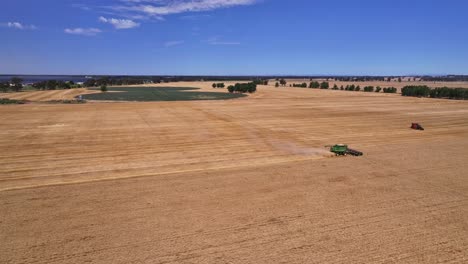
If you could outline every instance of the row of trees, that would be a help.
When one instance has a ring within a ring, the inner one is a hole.
[[[310,82],[309,87],[310,88],[314,88],[317,89],[315,88],[320,88],[320,83],[316,81],[312,81],[314,82]]]
[[[448,75],[446,76],[422,76],[421,79],[423,81],[427,81],[434,82],[438,81],[439,82],[451,82],[468,81],[468,75]]]
[[[444,87],[430,88],[427,86],[423,85],[421,86],[405,86],[402,90],[402,96],[426,97],[437,98],[460,99],[468,99],[468,88],[454,88]]]
[[[359,82],[378,81],[382,81],[390,82],[395,81],[402,82],[403,80],[401,76],[343,76],[341,77],[334,77],[333,79],[337,81],[348,82]],[[416,77],[402,77],[404,78],[408,81],[417,81]]]
[[[316,81],[312,81],[314,82],[310,82],[308,87],[311,88],[316,89],[320,88],[321,89],[329,89],[330,85],[329,86],[329,82],[322,82],[320,83]],[[305,83],[303,84],[304,85],[305,85]],[[305,87],[307,86],[305,86],[303,86]]]
[[[343,84],[340,88],[335,84],[332,89],[332,90],[336,90],[355,91],[359,91],[362,89],[361,88],[358,84],[357,86],[353,84],[351,85],[346,85],[346,87],[343,86]],[[380,86],[377,86],[374,90],[374,86],[365,86],[363,89],[364,92],[375,92],[379,93],[382,89]],[[383,90],[384,93],[396,93],[397,91],[397,89],[393,87],[386,87],[388,88],[383,88]]]
[[[374,89],[374,86],[365,86],[363,90],[365,91],[363,92],[379,92],[383,90],[384,93],[396,93],[397,89],[393,87],[382,88],[378,86]],[[357,86],[353,84],[339,87],[338,87],[335,83],[331,89],[334,90],[358,91],[360,92],[361,88],[358,84]],[[329,82],[322,82],[320,83],[316,81],[314,81],[309,84],[309,88],[322,89],[329,89]],[[303,84],[292,84],[289,86],[294,87],[306,88],[307,84],[305,83],[301,83]],[[276,87],[279,87],[279,83],[276,83]]]
[[[232,85],[228,86],[228,91],[231,93],[237,92],[238,93],[252,93],[256,92],[257,83],[256,85],[254,82],[250,82],[248,83],[237,83],[234,85]]]
[[[383,88],[383,93],[397,93],[397,88],[393,87],[386,87],[388,88]]]
[[[304,83],[300,84],[292,84],[293,87],[306,88],[307,88],[307,83]]]
[[[320,83],[320,89],[329,89],[329,83],[327,82],[324,82]]]
[[[86,87],[99,87],[103,85],[110,86],[132,85],[138,85],[145,84],[145,80],[143,79],[129,78],[122,78],[116,79],[118,78],[101,77],[103,78],[95,79],[89,79],[85,81],[83,85]]]
[[[23,83],[22,85],[23,80],[22,79],[17,77],[13,77],[9,82],[4,82],[0,83],[0,90],[3,92],[13,91],[18,92],[22,90],[23,88]]]
[[[364,92],[373,92],[374,91],[374,87],[372,86],[365,86],[364,88]]]
[[[360,91],[360,89],[361,89],[359,85],[355,86],[357,85],[351,84],[353,85],[345,85],[347,86],[343,88],[343,86],[341,86],[341,90],[352,91]]]
[[[258,79],[255,80],[251,82],[255,83],[253,84],[260,85],[268,85],[268,80]]]
[[[225,86],[225,84],[223,83],[213,83],[212,86],[214,88],[224,88]]]
[[[275,79],[278,81],[275,83],[275,87],[284,86],[286,86],[287,82],[285,79]]]
[[[77,85],[72,81],[66,81],[68,82],[53,80],[46,80],[48,81],[43,81],[37,82],[32,84],[32,87],[38,90],[45,90],[66,89],[77,88],[81,87],[81,85]],[[19,92],[24,88],[22,83],[23,81],[21,78],[15,77],[8,82],[4,82],[0,83],[0,89],[2,92],[6,92],[10,91]]]
[[[254,80],[248,84],[253,85],[255,85],[255,90],[257,85],[268,85],[268,80],[256,79],[258,80]],[[225,88],[225,84],[223,83],[213,83],[212,86],[214,88]],[[234,90],[236,86],[234,84]],[[241,83],[240,85],[242,85]]]
[[[31,85],[38,90],[47,90],[66,89],[77,88],[81,88],[81,85],[77,84],[76,84],[72,81],[66,81],[68,82],[52,80],[49,80],[45,81],[37,82]]]
[[[289,85],[293,87],[307,88],[308,87],[308,88],[319,89],[317,88],[324,89],[329,89],[329,82],[322,82],[320,83],[316,81],[313,81],[309,83],[309,85],[306,84],[308,83],[295,84]]]
[[[383,90],[384,93],[396,93],[397,91],[398,90],[394,87],[387,87],[382,89],[380,86],[375,87],[375,89],[374,90],[374,86],[365,86],[363,89],[364,92],[376,92],[378,93]],[[344,89],[344,90],[351,91],[360,91],[361,89],[361,88],[358,84],[357,86],[353,85],[347,85]],[[342,85],[341,90],[343,90],[343,86]]]
[[[407,96],[424,97],[428,97],[430,93],[431,89],[427,86],[423,85],[419,86],[406,86],[403,88],[402,89],[402,96]]]
[[[298,84],[294,83],[295,84],[290,84],[290,87],[307,88],[307,87],[310,88],[319,89],[317,88],[324,89],[329,89],[329,82],[324,82],[320,83],[316,81],[312,81],[314,82],[310,82],[308,86],[307,83],[302,83]],[[275,86],[278,87],[279,87],[279,83],[277,82]]]
[[[379,86],[376,87],[374,91],[374,86],[367,86],[365,87],[364,88],[364,92],[375,92],[380,93],[378,92],[382,91],[382,88]],[[386,87],[388,88],[383,88],[383,91],[385,93],[396,93],[397,91],[397,89],[393,87]]]

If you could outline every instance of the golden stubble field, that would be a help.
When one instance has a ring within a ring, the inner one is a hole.
[[[0,106],[0,263],[443,263],[467,263],[468,256],[468,102],[414,98],[371,93],[292,88],[260,87],[257,93],[246,98],[224,101],[124,103],[91,103],[80,105],[45,104],[41,103]],[[346,143],[366,154],[362,157],[330,157],[324,145]],[[176,83],[171,86],[194,86],[209,90],[209,83]],[[427,130],[417,131],[409,129],[410,122],[420,122]],[[53,94],[54,98],[64,98],[68,95]]]

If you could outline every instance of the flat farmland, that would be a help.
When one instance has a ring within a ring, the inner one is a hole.
[[[83,99],[96,101],[100,100],[109,101],[146,101],[144,102],[153,101],[181,101],[204,100],[220,100],[233,99],[247,96],[239,93],[228,93],[224,90],[216,92],[212,91],[208,92],[202,91],[198,88],[182,87],[171,87],[139,86],[137,87],[110,87],[108,92],[102,93],[101,92],[83,95]],[[98,88],[93,88],[92,91],[101,90]]]
[[[462,88],[468,88],[468,82],[461,82],[463,81],[455,82],[423,81],[419,81],[408,80],[408,78],[403,78],[402,82],[398,82],[397,79],[393,79],[391,82],[385,81],[364,81],[360,82],[354,81],[338,81],[332,80],[328,81],[331,89],[335,84],[339,87],[343,86],[345,87],[348,85],[359,85],[362,91],[365,86],[373,86],[375,87],[380,86],[381,88],[388,87],[396,87],[399,93],[403,87],[408,86],[417,85],[415,86],[424,85],[433,88],[439,87]],[[308,86],[311,79],[287,79],[287,85],[297,83],[295,84],[307,83]],[[269,83],[270,86],[274,86],[277,80],[270,80]],[[313,81],[323,82],[328,80],[326,79],[313,79]]]
[[[259,86],[258,92],[247,97],[229,100],[168,102],[117,102],[74,105],[40,103],[0,106],[0,256],[0,263],[406,263],[467,263],[468,254],[468,102],[462,101],[403,97],[399,95],[310,89]],[[333,157],[324,146],[343,142],[365,153],[363,157]],[[198,87],[203,91],[225,91],[209,88],[212,83],[174,83],[163,86]],[[410,122],[420,122],[426,131],[409,130]],[[39,102],[47,99],[38,92],[34,92]],[[9,96],[27,98],[27,92]],[[75,92],[64,95],[53,94],[54,98],[64,98]]]

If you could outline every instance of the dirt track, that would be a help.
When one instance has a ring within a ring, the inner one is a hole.
[[[57,105],[41,104],[0,106],[0,212],[0,263],[353,263],[466,263],[468,259],[468,189],[467,167],[468,153],[468,103],[464,101],[412,98],[370,93],[291,88],[260,87],[259,92],[251,97],[227,101],[135,103],[90,103],[82,105]],[[324,145],[346,143],[366,154],[362,157],[328,158]],[[410,122],[419,122],[427,129],[423,132],[409,129]],[[189,86],[200,85],[178,83],[173,86]]]

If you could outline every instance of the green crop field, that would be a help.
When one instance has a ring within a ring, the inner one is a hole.
[[[240,94],[233,94],[226,92],[207,92],[195,91],[199,88],[179,87],[109,87],[107,92],[93,94],[83,95],[83,99],[90,100],[128,101],[179,101],[202,100],[222,100],[243,97],[246,95]],[[99,90],[99,88],[92,88],[92,90]]]

